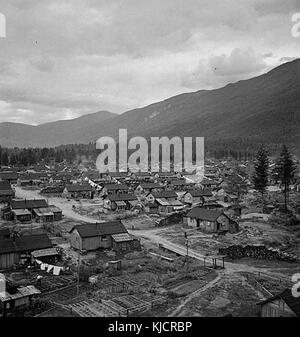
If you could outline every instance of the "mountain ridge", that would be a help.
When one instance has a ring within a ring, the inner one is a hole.
[[[25,146],[53,146],[72,143],[87,143],[96,141],[100,136],[108,136],[117,137],[119,128],[127,128],[129,136],[137,135],[146,137],[159,136],[202,136],[211,141],[231,139],[246,138],[255,142],[260,141],[278,143],[285,142],[290,143],[300,141],[300,116],[298,112],[300,108],[300,58],[281,65],[260,76],[228,84],[223,87],[210,90],[200,90],[193,92],[183,93],[149,105],[127,111],[119,115],[113,114],[101,120],[95,120],[93,114],[86,115],[79,118],[79,124],[71,130],[66,129],[65,121],[59,121],[36,126],[31,136],[23,133],[23,138],[12,133],[6,137],[2,137],[3,122],[0,125],[0,144],[4,146],[10,143]],[[14,126],[10,125],[11,129],[17,128],[25,130],[28,125],[23,126],[19,124]],[[60,130],[58,134],[50,128],[60,124]],[[83,125],[84,118],[90,121]]]

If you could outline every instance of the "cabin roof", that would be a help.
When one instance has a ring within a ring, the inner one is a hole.
[[[189,191],[185,192],[187,193],[190,193],[193,197],[204,196],[212,196],[212,192],[208,189],[194,189]]]
[[[91,191],[92,189],[91,185],[89,184],[68,184],[67,186],[66,184],[66,188],[68,192],[76,192]]]
[[[18,209],[38,208],[44,208],[48,206],[46,200],[44,199],[25,199],[21,200],[13,199],[11,202],[11,207],[13,210]]]
[[[129,189],[127,185],[123,184],[108,184],[104,186],[105,189],[110,190],[127,190]]]
[[[17,252],[33,251],[36,250],[50,248],[53,246],[49,238],[46,234],[42,234],[40,235],[36,235],[24,236],[15,238],[15,240],[12,238],[2,239],[0,242],[0,254],[5,254]]]
[[[127,231],[123,224],[119,221],[112,221],[108,222],[93,224],[89,224],[77,225],[72,228],[70,232],[71,232],[75,229],[77,230],[79,234],[82,238],[95,237],[105,235],[119,234],[123,233],[127,233]]]
[[[200,207],[195,207],[189,211],[187,215],[188,217],[195,218],[202,220],[212,221],[216,221],[223,213],[215,210],[212,210]]]
[[[137,197],[133,194],[129,194],[126,193],[122,194],[112,194],[107,196],[107,198],[111,201],[130,201],[137,200]]]
[[[160,198],[177,198],[177,195],[175,191],[164,191],[156,193],[151,193],[155,199]]]

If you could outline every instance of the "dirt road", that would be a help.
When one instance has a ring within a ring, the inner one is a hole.
[[[46,198],[38,193],[38,191],[32,190],[24,190],[17,186],[15,187],[16,197],[26,199],[41,199],[45,198],[48,202],[48,204],[54,205],[60,208],[63,212],[64,216],[75,220],[92,223],[96,223],[95,219],[94,219],[90,217],[81,215],[73,211],[72,205],[77,204],[77,202],[73,201],[69,201],[69,202],[65,199],[53,197]]]

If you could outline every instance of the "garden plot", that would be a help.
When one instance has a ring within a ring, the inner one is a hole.
[[[151,299],[145,300],[139,297],[131,295],[127,295],[119,297],[109,300],[100,300],[100,301],[93,299],[85,300],[75,303],[68,305],[69,309],[75,312],[82,317],[125,317],[138,312],[144,311],[158,304],[164,303],[165,299],[162,297],[153,296]]]
[[[68,286],[71,286],[75,281],[74,277],[56,276],[48,276],[43,278],[41,284],[36,287],[43,293],[48,293],[54,291],[59,290]]]
[[[240,275],[223,275],[219,282],[218,282],[208,289],[200,294],[194,297],[187,303],[183,307],[178,314],[178,316],[197,317],[219,317],[227,315],[232,315],[236,317],[254,317],[259,315],[257,303],[263,299],[262,294],[253,287]]]
[[[111,277],[103,279],[101,279],[101,281],[97,283],[97,287],[106,292],[113,293],[118,293],[123,292],[132,291],[136,290],[139,286],[136,282],[132,280],[127,277],[123,277],[119,276],[121,277]]]
[[[275,295],[283,291],[287,288],[291,288],[292,284],[291,279],[272,276],[269,275],[264,273],[259,273],[255,274],[249,273],[240,273],[243,275],[247,278],[247,281],[259,290],[264,293],[266,297],[268,297],[272,295]]]

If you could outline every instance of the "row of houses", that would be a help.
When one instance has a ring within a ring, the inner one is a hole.
[[[49,222],[58,221],[62,219],[62,210],[54,205],[49,205],[45,199],[12,199],[9,203],[7,207],[2,208],[2,217],[6,220],[11,220],[17,223],[31,222],[33,219],[37,222]]]

